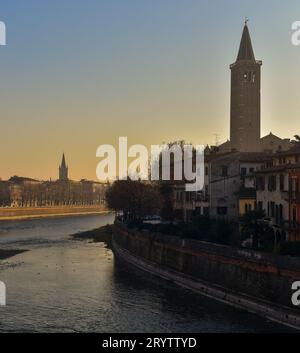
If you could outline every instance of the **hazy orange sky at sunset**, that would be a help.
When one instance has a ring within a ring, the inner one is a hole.
[[[135,0],[113,1],[90,1],[78,3],[70,0],[53,1],[46,3],[34,0],[0,4],[0,19],[7,25],[7,46],[0,48],[1,79],[0,88],[1,123],[0,158],[0,178],[5,179],[13,175],[27,176],[42,179],[57,178],[58,166],[65,151],[71,179],[96,179],[96,149],[101,144],[117,144],[119,136],[128,136],[129,144],[155,144],[179,139],[204,144],[215,144],[215,134],[219,134],[219,143],[227,140],[229,133],[230,75],[229,65],[235,61],[241,37],[245,14],[250,18],[249,27],[257,60],[262,60],[262,136],[271,132],[282,137],[292,138],[296,133],[300,135],[300,101],[299,96],[300,60],[300,47],[294,47],[291,43],[291,24],[297,19],[295,14],[300,14],[300,1],[247,1],[189,0],[139,1]]]

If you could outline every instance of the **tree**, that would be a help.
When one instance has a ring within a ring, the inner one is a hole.
[[[125,220],[128,221],[141,219],[143,217],[149,215],[154,215],[160,211],[161,201],[159,190],[156,186],[140,181],[134,181],[129,179],[127,180],[119,180],[114,182],[108,189],[106,193],[106,199],[108,207],[116,211],[122,211]]]
[[[165,220],[172,223],[175,217],[174,206],[174,185],[181,185],[185,182],[184,177],[184,145],[192,145],[182,140],[170,142],[165,144],[166,146],[164,150],[162,150],[159,156],[159,161],[160,179],[158,183],[160,192],[162,198],[161,217]],[[176,159],[173,147],[177,147],[180,148],[176,151],[181,151],[181,157],[179,163],[181,163],[181,180],[176,180],[175,167],[175,163]],[[170,180],[163,180],[163,168],[168,168],[169,170]],[[170,153],[169,159],[170,165],[164,165],[164,153]]]
[[[162,200],[162,204],[160,212],[162,218],[167,221],[172,222],[174,221],[174,216],[175,218],[174,211],[174,197],[173,186],[167,182],[161,182],[159,188]]]
[[[252,238],[252,248],[257,249],[270,243],[271,239],[274,243],[274,232],[272,228],[265,219],[266,215],[263,210],[255,210],[246,213],[241,219],[241,232],[244,238]]]

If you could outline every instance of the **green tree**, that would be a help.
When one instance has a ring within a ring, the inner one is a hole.
[[[298,135],[294,135],[294,139],[296,139],[292,141],[292,142],[300,144],[300,136]]]
[[[171,222],[173,222],[175,217],[174,212],[174,196],[173,187],[170,183],[166,182],[161,182],[159,186],[162,202],[160,213],[161,217],[165,220]]]
[[[241,233],[244,239],[248,238],[252,238],[252,249],[256,249],[268,246],[272,242],[274,245],[274,232],[272,228],[265,219],[266,215],[263,210],[255,210],[246,213],[241,219]]]
[[[109,208],[118,211],[122,211],[126,221],[137,220],[148,215],[154,215],[160,211],[161,201],[161,197],[158,188],[151,184],[140,181],[134,181],[129,179],[127,180],[117,180],[109,187],[106,193],[106,201]]]

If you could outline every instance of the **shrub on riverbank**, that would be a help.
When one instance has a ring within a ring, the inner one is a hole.
[[[0,260],[3,260],[14,256],[22,253],[28,251],[26,250],[22,250],[6,249],[0,249]]]
[[[101,242],[105,243],[106,246],[111,249],[112,247],[112,239],[113,225],[107,225],[96,229],[84,232],[79,233],[72,235],[73,238],[79,240],[91,240],[94,242]]]
[[[127,180],[117,180],[110,186],[106,193],[106,200],[108,207],[116,212],[120,212],[123,214],[123,218],[127,221],[135,221],[140,219],[145,216],[152,215],[159,213],[161,206],[161,196],[157,186],[139,181],[129,179]]]
[[[153,224],[146,222],[146,223],[141,220],[133,221],[129,222],[127,226],[131,229],[145,230],[154,233],[161,233],[161,234],[177,236],[181,238],[200,240],[226,245],[230,245],[235,246],[239,244],[238,229],[238,224],[224,220],[215,220],[204,216],[194,217],[193,222],[187,223],[165,223]]]

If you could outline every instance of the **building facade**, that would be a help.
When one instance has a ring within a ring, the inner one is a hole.
[[[277,237],[292,241],[300,240],[300,156],[300,143],[288,151],[276,154],[272,159],[272,163],[267,165],[256,174],[257,203],[257,207],[264,210],[270,223],[276,232]]]
[[[246,153],[248,152],[232,152],[212,159],[210,165],[210,215],[215,218],[224,218],[230,220],[236,220],[247,211],[252,211],[255,207],[255,199],[256,197],[255,182],[254,176],[256,171],[260,169],[265,162],[265,160],[269,158],[266,154],[258,152]]]

